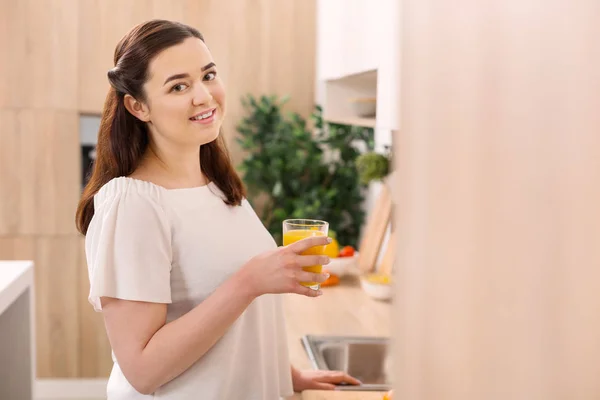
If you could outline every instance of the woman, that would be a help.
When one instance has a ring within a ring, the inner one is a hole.
[[[117,45],[114,57],[115,67],[108,72],[111,87],[106,100],[98,137],[97,156],[91,177],[80,200],[76,218],[78,228],[86,237],[86,252],[90,281],[89,300],[97,311],[102,311],[115,362],[107,387],[108,400],[163,399],[274,399],[307,389],[333,389],[335,383],[359,384],[354,378],[339,372],[298,371],[289,364],[281,300],[277,293],[295,293],[315,298],[322,293],[299,285],[299,281],[325,281],[327,275],[304,272],[301,267],[329,262],[324,256],[300,256],[309,247],[329,243],[329,239],[317,236],[279,249],[245,198],[243,184],[231,165],[220,131],[225,112],[225,93],[214,62],[201,34],[190,26],[162,20],[153,20],[133,28]]]

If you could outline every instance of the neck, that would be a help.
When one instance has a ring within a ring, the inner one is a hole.
[[[151,142],[148,147],[141,167],[145,170],[150,180],[154,180],[159,184],[166,187],[175,188],[203,186],[208,183],[201,170],[200,163],[200,146],[194,146],[188,147],[172,145],[168,143],[161,143],[159,147],[155,143]]]

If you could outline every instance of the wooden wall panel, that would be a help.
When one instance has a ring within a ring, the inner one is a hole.
[[[80,238],[78,243],[79,251],[79,257],[77,266],[79,279],[79,294],[77,303],[79,311],[80,322],[79,325],[79,366],[80,368],[79,377],[88,378],[109,376],[113,364],[111,356],[111,348],[107,337],[102,314],[94,311],[92,306],[88,300],[88,296],[90,287],[85,254],[85,247],[84,238]]]
[[[244,155],[235,141],[237,123],[245,114],[240,100],[248,94],[259,95],[265,94],[290,95],[290,100],[284,110],[297,112],[308,118],[314,104],[315,68],[316,9],[314,1],[299,2],[265,0],[257,2],[244,1],[236,6],[221,10],[222,16],[217,19],[211,19],[212,23],[229,18],[237,22],[225,27],[221,24],[215,27],[215,34],[207,30],[206,37],[218,63],[224,64],[223,76],[227,91],[228,116],[224,124],[224,130],[234,164],[240,163]],[[227,51],[222,62],[217,57],[216,53],[221,46]],[[228,30],[226,43],[217,42],[223,34],[223,27]]]
[[[28,86],[22,73],[26,65],[26,54],[27,48],[26,43],[26,34],[27,26],[23,22],[27,6],[25,1],[0,0],[0,60],[0,108],[17,107],[22,107],[27,104],[28,90]]]
[[[2,0],[0,4],[0,52],[3,56],[0,68],[0,107],[25,108],[51,108],[65,110],[75,110],[77,106],[77,56],[78,24],[77,11],[79,2],[75,0],[64,0],[47,2],[43,5],[37,0],[24,0],[20,1]]]
[[[19,171],[16,167],[18,164],[18,142],[19,138],[17,132],[17,112],[0,109],[0,212],[0,235],[4,235],[13,234],[17,232],[19,221],[19,211],[18,195],[20,176]]]
[[[17,166],[20,176],[19,205],[19,234],[76,234],[74,216],[80,191],[80,155],[77,112],[37,110],[27,109],[18,113],[19,139],[19,162]]]
[[[38,377],[70,378],[79,376],[79,331],[80,324],[79,311],[78,280],[80,269],[80,238],[76,236],[55,237],[45,236],[36,239],[35,276],[36,291],[37,351],[37,367]]]
[[[40,0],[27,0],[26,24],[27,28],[27,58],[24,71],[28,87],[27,106],[37,108],[50,108],[64,110],[77,110],[77,75],[78,29],[79,21],[77,17],[79,0],[55,0],[48,2],[46,7],[40,7]],[[17,89],[22,90],[19,83]]]
[[[31,237],[17,236],[0,236],[0,260],[35,260],[35,238]]]
[[[104,102],[109,86],[107,78],[107,71],[113,67],[113,57],[115,47],[121,37],[133,26],[152,17],[152,4],[150,0],[129,0],[125,2],[118,0],[88,0],[81,3],[79,9],[79,21],[80,25],[79,48],[79,108],[81,112],[97,114],[101,113]]]
[[[269,13],[269,19],[268,24],[264,26],[263,38],[269,38],[269,47],[268,58],[260,68],[268,68],[265,80],[266,87],[259,89],[282,95],[287,94],[291,95],[288,109],[299,110],[305,113],[314,102],[314,75],[308,73],[315,63],[316,31],[315,2],[278,1],[270,3],[265,8]],[[280,24],[280,20],[286,22]]]
[[[189,13],[196,11],[194,5],[202,7],[207,3],[206,5],[211,5],[205,0],[197,1],[181,0],[177,0],[166,2],[159,0],[150,0],[150,6],[153,18],[158,18],[179,21],[185,23],[193,17]]]

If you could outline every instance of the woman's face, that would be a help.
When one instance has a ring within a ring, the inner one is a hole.
[[[171,47],[161,52],[149,64],[148,79],[144,86],[147,101],[143,107],[145,120],[148,124],[150,133],[155,142],[168,142],[177,146],[197,146],[214,141],[218,136],[225,112],[225,95],[224,88],[209,50],[203,41],[195,37],[185,39],[181,44]]]

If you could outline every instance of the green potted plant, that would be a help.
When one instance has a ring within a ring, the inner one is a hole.
[[[387,177],[390,172],[390,165],[392,164],[390,146],[385,146],[385,153],[381,153],[373,151],[366,152],[358,156],[356,160],[356,164],[359,175],[360,182],[365,185],[369,184],[373,181],[383,181]]]
[[[360,182],[356,161],[362,152],[373,150],[373,129],[328,123],[323,120],[321,107],[316,106],[311,117],[311,126],[297,113],[285,113],[281,110],[287,99],[274,96],[246,97],[241,101],[247,113],[237,126],[240,134],[237,141],[248,154],[239,167],[243,174],[243,179],[248,189],[249,200],[256,208],[262,198],[263,206],[257,210],[264,224],[280,245],[281,241],[282,220],[289,218],[314,218],[328,221],[340,244],[356,246],[365,216],[362,206],[365,195],[366,185]]]

